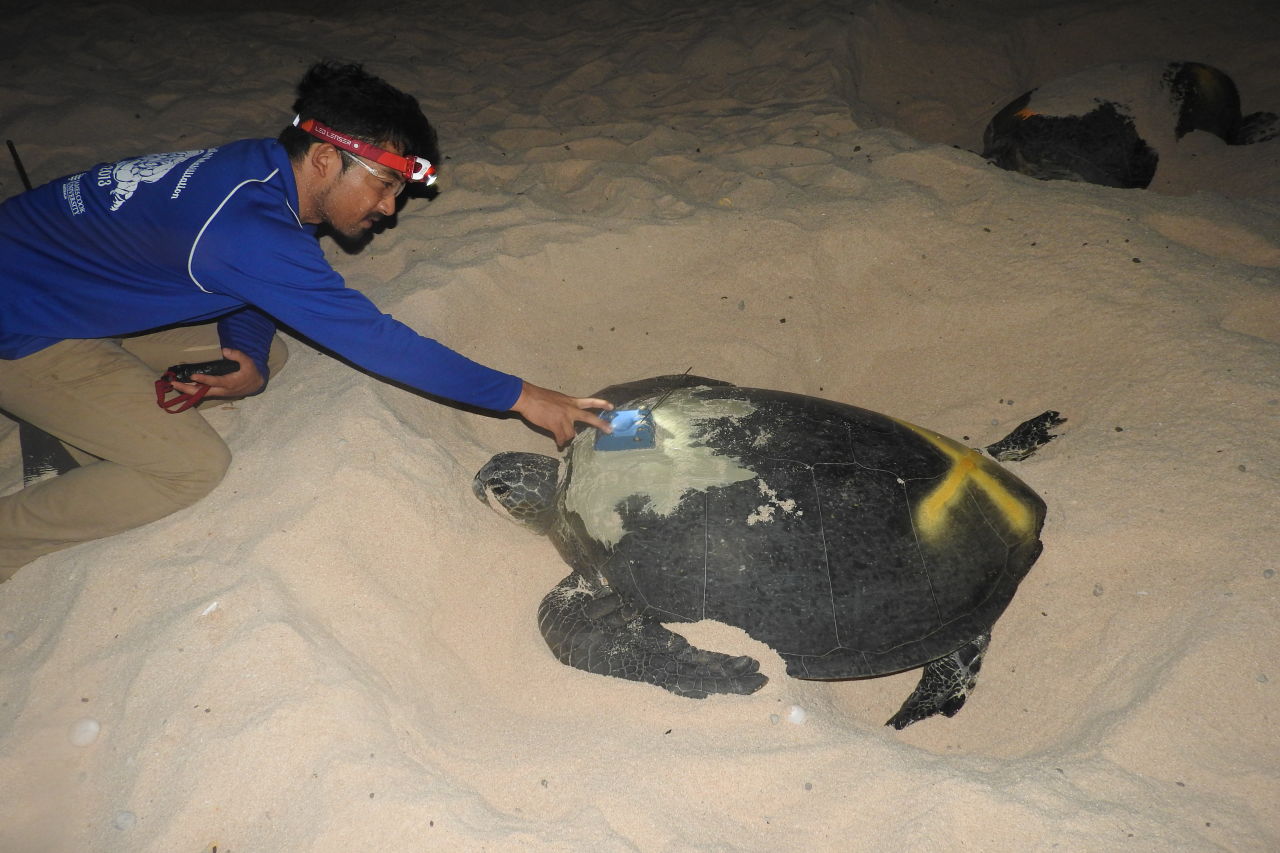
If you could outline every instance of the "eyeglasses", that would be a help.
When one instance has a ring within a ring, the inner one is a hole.
[[[394,197],[398,197],[404,190],[407,184],[405,180],[392,178],[369,165],[355,155],[339,148],[340,153],[351,161],[359,165],[384,184],[384,191],[390,191]]]

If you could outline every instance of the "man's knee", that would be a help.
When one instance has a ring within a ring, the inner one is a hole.
[[[225,442],[220,441],[206,449],[194,469],[191,479],[193,489],[198,492],[196,500],[203,497],[212,491],[223,479],[230,466],[231,460],[231,453]]]
[[[231,453],[224,441],[210,430],[210,434],[181,448],[175,453],[159,455],[137,469],[149,478],[155,490],[165,497],[175,511],[190,506],[209,494],[221,482],[230,466]]]

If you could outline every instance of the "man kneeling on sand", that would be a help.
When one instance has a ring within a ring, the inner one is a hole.
[[[305,73],[293,108],[298,117],[275,139],[247,139],[211,148],[145,156],[98,165],[0,203],[0,408],[64,442],[81,465],[0,499],[0,581],[43,554],[138,526],[189,506],[216,487],[231,462],[227,446],[194,407],[176,414],[157,406],[155,377],[169,365],[229,358],[233,372],[172,380],[174,391],[195,398],[240,398],[260,392],[286,359],[277,324],[380,376],[426,393],[494,411],[513,411],[564,444],[580,422],[609,430],[590,408],[610,408],[604,400],[565,396],[470,360],[383,313],[332,270],[314,236],[319,225],[347,238],[363,238],[381,218],[392,215],[405,186],[435,182],[436,136],[415,99],[355,65],[320,63]]]

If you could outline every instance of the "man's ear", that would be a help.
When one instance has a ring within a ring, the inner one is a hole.
[[[315,224],[324,221],[323,205],[325,196],[336,185],[337,177],[342,171],[341,156],[335,147],[327,143],[317,143],[310,146],[304,153],[300,161],[295,161],[293,165],[298,192],[298,214],[302,222]]]
[[[304,159],[308,167],[316,177],[323,181],[332,175],[342,171],[341,156],[337,148],[328,143],[318,142],[308,149]]]

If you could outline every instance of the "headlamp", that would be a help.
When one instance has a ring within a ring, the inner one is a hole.
[[[370,143],[354,139],[331,128],[313,118],[302,121],[300,115],[293,120],[293,125],[315,137],[331,144],[338,148],[388,167],[401,176],[408,182],[422,183],[429,187],[437,181],[436,169],[427,159],[411,155],[401,156],[380,148]]]

